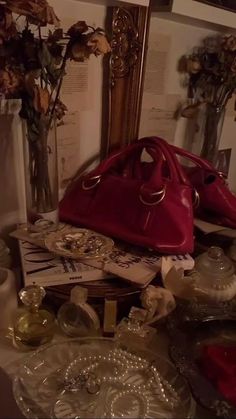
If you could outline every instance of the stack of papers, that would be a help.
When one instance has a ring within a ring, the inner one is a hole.
[[[74,260],[57,256],[49,252],[45,247],[43,238],[37,235],[28,233],[26,228],[23,227],[10,234],[17,239],[18,237],[25,285],[36,284],[43,286],[49,286],[73,283],[79,284],[84,282],[97,281],[110,278],[110,281],[115,276],[132,283],[140,288],[145,287],[156,277],[157,273],[161,271],[162,256],[155,252],[139,248],[135,246],[117,242],[112,250],[104,259],[100,260],[85,259],[81,260]],[[185,270],[191,270],[194,266],[194,260],[189,254],[183,255],[164,256],[177,268],[182,268]],[[71,228],[61,223],[60,230]]]

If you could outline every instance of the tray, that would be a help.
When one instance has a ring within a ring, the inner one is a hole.
[[[149,351],[133,351],[118,347],[114,340],[102,338],[69,339],[63,342],[57,342],[35,353],[24,361],[14,378],[13,385],[14,395],[19,407],[26,418],[42,419],[51,418],[61,419],[65,418],[109,418],[113,417],[122,418],[173,418],[173,411],[175,418],[190,418],[194,416],[195,410],[195,405],[185,381],[168,361]]]
[[[179,372],[188,380],[192,393],[196,401],[215,415],[221,418],[236,418],[236,408],[218,392],[216,388],[203,376],[197,364],[201,349],[205,345],[213,344],[226,345],[236,345],[236,320],[235,316],[227,317],[225,313],[220,320],[219,313],[216,315],[206,316],[200,320],[179,321],[177,316],[171,316],[168,322],[168,328],[170,336],[170,346],[169,348],[170,356]]]

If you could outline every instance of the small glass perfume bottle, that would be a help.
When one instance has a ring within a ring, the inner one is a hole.
[[[19,296],[24,305],[18,309],[16,315],[14,323],[14,343],[18,348],[25,349],[33,349],[50,341],[53,336],[55,328],[55,317],[53,313],[41,306],[42,301],[46,294],[44,288],[34,285],[23,288],[19,293]]]
[[[58,323],[63,332],[68,335],[72,337],[78,337],[95,336],[99,334],[100,326],[100,321],[97,314],[93,308],[86,302],[87,300],[88,293],[87,289],[79,286],[76,286],[71,290],[70,301],[63,304],[60,308],[57,315]]]
[[[132,307],[129,313],[128,318],[123,318],[116,328],[116,332],[115,337],[117,341],[124,345],[128,347],[132,347],[145,348],[151,341],[156,333],[156,329],[145,324],[145,321],[147,317],[147,310],[142,309],[137,307]]]

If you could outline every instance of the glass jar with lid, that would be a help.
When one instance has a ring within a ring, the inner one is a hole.
[[[225,255],[223,250],[219,247],[210,247],[207,252],[204,253],[197,257],[195,261],[195,276],[197,283],[198,288],[202,289],[205,293],[211,300],[220,301],[226,301],[232,299],[236,293],[236,278],[234,274],[234,268],[233,264],[229,258]]]

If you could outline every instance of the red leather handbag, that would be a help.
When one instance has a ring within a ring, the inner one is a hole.
[[[162,253],[184,253],[193,251],[193,227],[192,200],[192,188],[172,149],[164,140],[156,138],[154,143],[147,145],[145,139],[136,142],[113,154],[101,163],[96,169],[77,180],[71,188],[65,195],[60,204],[60,219],[69,223],[89,228],[110,236],[138,245],[156,250]],[[153,160],[151,164],[151,171],[144,173],[140,170],[139,176],[136,176],[133,170],[134,156],[140,155],[144,149],[150,154]]]
[[[225,181],[223,174],[219,172],[207,161],[187,151],[174,146],[172,146],[173,151],[178,155],[188,159],[196,166],[192,167],[185,167],[185,171],[192,185],[195,189],[199,197],[199,203],[196,209],[196,214],[202,219],[212,223],[232,228],[236,228],[236,197],[229,189]]]
[[[221,172],[219,172],[206,160],[184,149],[171,145],[172,150],[179,156],[191,161],[194,166],[192,167],[182,166],[185,173],[191,183],[195,193],[194,211],[195,215],[204,220],[216,224],[232,228],[236,228],[236,197],[229,189],[225,181],[224,176]],[[150,137],[145,139],[146,144],[150,146],[156,143],[155,137]]]

